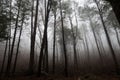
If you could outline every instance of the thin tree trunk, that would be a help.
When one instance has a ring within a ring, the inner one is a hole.
[[[17,49],[15,59],[13,66],[12,74],[14,74],[15,70],[16,70],[16,66],[18,58],[19,49],[21,38],[23,27],[24,20],[24,16],[23,15],[22,24],[21,22],[20,32],[18,40]]]
[[[6,75],[8,76],[9,72],[10,72],[12,60],[14,48],[15,40],[16,40],[16,36],[18,25],[18,21],[20,10],[21,4],[21,0],[18,6],[18,11],[16,20],[15,27],[14,35],[12,45],[10,55],[9,54],[8,59],[6,71]]]
[[[6,57],[7,50],[8,46],[7,48],[8,44],[8,40],[6,40],[6,43],[4,53],[2,64],[0,76],[1,76],[4,70],[5,61]]]
[[[55,49],[56,37],[56,11],[54,14],[54,30],[53,43],[53,75],[55,72]]]
[[[10,24],[9,28],[10,26],[9,33],[9,47],[8,56],[11,50],[11,21],[12,15],[11,14],[12,4],[12,0],[10,0]]]
[[[45,45],[45,52],[46,56],[45,54],[46,58],[46,66],[45,70],[48,74],[49,68],[48,63],[49,65],[48,60],[48,39],[47,38],[48,34],[46,34],[46,38],[45,42],[46,40]]]
[[[102,56],[98,43],[96,34],[93,26],[92,23],[91,17],[88,15],[88,16],[90,23],[91,28],[95,39],[95,41],[98,51],[99,56],[101,61],[101,65],[103,65],[104,62]]]
[[[108,44],[110,47],[111,52],[115,65],[116,72],[119,76],[120,75],[120,71],[119,66],[116,55],[115,54],[114,50],[112,46],[110,38],[106,27],[104,21],[102,14],[102,13],[98,4],[97,0],[94,0],[95,4],[96,3],[99,13],[101,21],[103,25],[104,30],[107,38]]]
[[[78,68],[78,63],[77,60],[78,62],[77,58],[76,45],[76,39],[73,27],[73,25],[71,17],[69,16],[70,23],[72,31],[73,43],[74,56],[74,62],[75,74],[77,72]]]
[[[75,2],[74,5],[74,11],[75,15],[76,27],[76,38],[78,34],[78,22],[77,15],[75,7]]]
[[[60,2],[60,12],[61,20],[62,32],[63,45],[63,48],[65,60],[65,66],[64,70],[65,72],[65,76],[68,77],[68,63],[67,54],[65,41],[64,32],[64,27],[63,20],[62,7],[61,0],[59,0]]]
[[[87,63],[88,66],[88,71],[91,71],[91,64],[90,55],[88,43],[86,36],[86,33],[85,36],[83,43],[84,41],[84,46],[86,46],[87,56],[88,65]]]
[[[103,45],[102,40],[99,34],[100,33],[97,33],[98,37],[99,43],[102,48],[103,53],[106,53]]]
[[[33,35],[31,36],[32,38],[31,43],[30,56],[29,69],[29,73],[30,75],[34,73],[34,56],[35,46],[36,34],[37,24],[38,16],[38,12],[39,0],[37,0],[36,5],[36,10],[34,24]],[[32,28],[32,27],[31,26],[31,28]]]
[[[39,35],[40,43],[41,45],[42,41],[42,34],[40,28],[40,26],[38,26]]]
[[[43,58],[45,45],[47,41],[46,42],[47,38],[46,40],[47,36],[47,34],[48,22],[50,10],[51,6],[50,2],[52,1],[50,0],[49,0],[47,4],[47,7],[46,12],[47,10],[45,17],[45,27],[42,41],[40,54],[39,59],[38,67],[38,71],[37,75],[40,76],[41,76],[41,72],[42,70],[41,71],[42,66],[42,62]]]
[[[45,59],[46,63],[45,71],[48,72],[48,38],[47,40],[48,34],[46,32],[45,36],[45,40],[46,38],[45,43],[45,50],[44,48],[45,52],[45,57],[46,61]],[[45,23],[47,21],[47,25],[48,23],[47,19],[46,21],[46,17],[48,13],[47,11],[49,10],[47,9],[48,7],[48,5],[46,5],[46,3],[47,1],[45,0]],[[44,24],[44,28],[46,25],[46,24]],[[49,2],[50,1],[48,1],[48,2]]]
[[[92,69],[90,56],[90,53],[88,43],[89,45],[86,35],[86,33],[84,31],[84,37],[85,35],[84,40],[85,41],[83,41],[85,46],[86,46],[87,55],[88,63],[88,68],[91,73],[92,70],[90,69]],[[85,27],[84,30],[85,31]]]

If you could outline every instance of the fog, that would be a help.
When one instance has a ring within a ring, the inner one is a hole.
[[[87,73],[115,73],[115,67],[114,59],[112,53],[110,44],[111,43],[113,49],[118,62],[120,61],[120,42],[119,44],[120,38],[120,30],[119,28],[120,26],[112,9],[111,5],[107,2],[102,0],[98,1],[99,7],[101,8],[102,12],[101,14],[99,10],[99,9],[94,0],[63,0],[62,3],[62,7],[57,6],[53,8],[53,10],[57,8],[56,13],[56,32],[55,37],[56,35],[55,50],[55,58],[53,56],[54,44],[54,14],[50,8],[50,11],[48,21],[47,36],[48,46],[46,45],[48,48],[48,67],[47,64],[46,49],[44,46],[43,55],[42,67],[41,69],[46,72],[46,69],[47,68],[49,68],[49,72],[47,72],[51,74],[53,70],[53,64],[55,64],[55,73],[58,74],[63,74],[65,65],[64,44],[65,44],[67,56],[67,66],[69,75],[75,75]],[[30,62],[31,40],[31,14],[32,10],[29,10],[27,14],[27,19],[24,21],[22,33],[21,35],[19,48],[17,62],[16,69],[15,73],[27,73],[28,71],[29,66]],[[40,0],[39,3],[38,12],[37,23],[35,43],[34,50],[34,62],[33,66],[34,68],[34,72],[36,73],[38,69],[38,65],[41,52],[43,46],[42,45],[44,38],[44,30],[47,28],[45,27],[46,21],[46,17],[47,11],[45,14],[45,4],[44,0]],[[11,23],[11,40],[9,45],[7,45],[6,55],[6,59],[5,59],[3,72],[7,71],[6,70],[7,63],[9,54],[9,46],[11,49],[15,30],[15,21]],[[17,31],[16,36],[11,63],[11,68],[10,72],[12,72],[13,66],[15,59],[18,44],[19,40],[19,36],[21,27],[18,27]],[[5,51],[6,43],[7,40],[4,40],[0,42],[0,69],[1,69]],[[35,26],[34,23],[35,23],[36,7],[37,2],[35,1],[34,0],[33,21],[33,26]],[[61,18],[60,9],[62,9],[63,22],[64,32],[64,42],[63,40]],[[18,13],[17,9],[12,9],[15,19],[17,18],[17,13]],[[12,7],[16,7],[14,3],[18,0],[13,0],[12,3]],[[19,20],[18,22],[18,26],[19,26],[23,23]],[[108,38],[107,36],[104,27],[106,27],[108,35]],[[74,47],[75,43],[76,57],[75,56]],[[59,3],[55,3],[59,5],[60,5],[59,1],[55,1]],[[53,62],[54,58],[56,63],[53,63],[54,61]],[[31,0],[27,0],[31,2],[33,2]],[[104,23],[103,25],[102,19],[103,19]],[[77,59],[75,63],[75,57]],[[19,16],[20,19],[23,17]],[[28,9],[29,7],[29,2],[28,4]],[[101,15],[102,13],[102,18],[101,20]],[[110,39],[110,43],[109,43],[109,39]],[[20,15],[23,13],[19,14]]]

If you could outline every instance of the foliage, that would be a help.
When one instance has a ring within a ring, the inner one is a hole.
[[[8,39],[8,34],[7,27],[8,29],[9,18],[6,17],[6,15],[0,15],[0,41],[6,39]]]
[[[0,6],[0,41],[1,41],[5,40],[9,38],[8,33],[9,35],[8,30],[8,29],[10,22],[10,17],[8,16],[9,12],[8,7],[10,6],[6,3],[8,2],[2,2]]]
[[[53,13],[56,13],[58,7],[58,3],[57,0],[52,0],[51,8]]]

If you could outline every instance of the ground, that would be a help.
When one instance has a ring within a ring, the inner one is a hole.
[[[111,75],[93,75],[89,74],[91,75],[88,74],[86,75],[85,75],[77,77],[71,77],[57,76],[45,76],[41,77],[31,76],[23,76],[15,77],[3,78],[0,80],[120,80],[120,77],[119,76]]]

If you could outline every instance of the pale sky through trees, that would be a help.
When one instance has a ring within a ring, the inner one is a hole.
[[[23,34],[21,38],[21,47],[19,47],[23,49],[24,50],[22,51],[27,50],[29,51],[30,47],[29,48],[30,44],[30,24],[28,23],[27,27],[25,24],[26,27],[24,29],[22,34]],[[78,3],[79,5],[77,6],[84,6],[86,1],[88,0],[63,0],[66,1],[74,1]],[[48,29],[48,39],[49,37],[48,41],[50,41],[52,40],[52,36],[53,32],[52,34],[52,29],[50,26]],[[89,38],[90,36],[91,41],[93,41],[93,45],[94,44],[93,33],[92,35],[91,30],[88,29],[90,28],[88,27],[87,27],[89,32],[91,33],[88,33]],[[80,25],[84,24],[83,23],[87,24],[89,22],[80,21],[79,15],[78,17],[79,23],[79,27],[82,27]],[[104,37],[102,37],[103,41],[103,43],[104,41],[106,45],[105,45],[107,48],[107,43],[105,39],[106,39],[104,35],[104,32],[103,35],[100,35]],[[73,24],[75,25],[76,24],[75,19],[75,17],[73,17]],[[38,44],[39,42],[39,38],[37,34],[36,37],[37,35],[36,40]],[[116,41],[114,40],[113,40],[116,45],[117,45]],[[52,45],[51,41],[50,43],[49,45]],[[50,51],[52,48],[53,47],[50,47]],[[38,48],[38,52],[39,54],[39,50]],[[41,23],[40,26],[42,25]],[[113,37],[115,37],[114,35]],[[40,14],[40,13],[39,12],[39,14]],[[74,16],[74,13],[73,14]],[[78,13],[77,12],[77,14],[78,14]],[[38,21],[38,23],[39,23],[39,22]],[[50,24],[51,24],[51,23],[50,22]],[[89,23],[88,25],[89,26]],[[41,29],[42,29],[42,28],[41,27]],[[39,33],[39,32],[38,31],[38,33]],[[92,39],[93,39],[93,40],[92,40]]]

